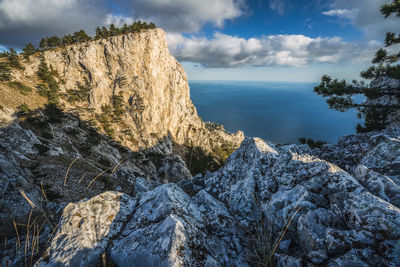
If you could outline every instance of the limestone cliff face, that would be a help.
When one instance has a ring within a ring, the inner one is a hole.
[[[44,56],[47,64],[57,71],[62,82],[61,89],[63,93],[76,89],[78,81],[83,85],[86,79],[91,89],[89,97],[78,104],[69,103],[65,99],[61,102],[68,109],[72,110],[80,106],[79,115],[84,118],[89,119],[95,118],[94,113],[101,114],[103,105],[111,105],[112,96],[123,95],[124,111],[122,122],[112,124],[119,141],[133,149],[152,147],[163,138],[170,135],[175,143],[201,147],[209,153],[216,146],[227,143],[237,148],[243,138],[243,134],[239,132],[235,135],[228,134],[223,129],[207,126],[197,114],[196,109],[191,101],[187,77],[183,68],[177,60],[169,54],[164,31],[160,29],[143,31],[139,33],[124,35],[61,48],[45,52]],[[39,58],[35,58],[26,66],[25,75],[35,76],[39,62]]]

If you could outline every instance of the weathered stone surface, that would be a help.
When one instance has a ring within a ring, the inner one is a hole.
[[[70,204],[65,207],[56,233],[46,254],[49,257],[45,257],[39,262],[38,266],[92,266],[101,263],[101,256],[105,251],[109,240],[117,236],[121,230],[125,222],[134,210],[136,204],[135,200],[124,194],[116,192],[106,192],[102,194],[85,201],[74,204]]]
[[[111,260],[119,266],[137,266],[141,265],[152,266],[208,266],[222,266],[235,264],[240,265],[246,264],[243,260],[243,250],[239,240],[240,231],[233,222],[233,218],[222,203],[216,200],[204,191],[200,191],[197,195],[192,198],[175,185],[170,184],[159,187],[143,195],[133,216],[126,226],[119,239],[113,240],[109,250]]]

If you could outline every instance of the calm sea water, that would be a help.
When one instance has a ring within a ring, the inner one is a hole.
[[[314,93],[313,89],[316,84],[312,83],[251,82],[216,81],[190,81],[191,97],[199,114],[204,121],[210,121],[223,124],[226,129],[232,132],[243,130],[246,136],[258,137],[278,143],[298,143],[298,138],[305,137],[335,143],[340,136],[355,133],[355,127],[360,121],[353,110],[343,113],[330,109],[323,98]]]

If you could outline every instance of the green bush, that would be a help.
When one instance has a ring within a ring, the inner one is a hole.
[[[10,68],[7,62],[0,62],[0,81],[9,81],[11,80],[10,69]]]
[[[68,90],[67,93],[68,98],[67,99],[68,101],[73,103],[88,100],[90,94],[91,88],[89,83],[86,78],[84,81],[84,85],[83,85],[79,82],[76,83],[77,88],[72,90]]]
[[[19,91],[22,95],[26,95],[27,93],[32,91],[32,89],[30,87],[26,86],[23,84],[17,81],[12,81],[8,82],[8,85],[13,88]]]

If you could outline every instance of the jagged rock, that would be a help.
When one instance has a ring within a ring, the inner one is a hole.
[[[106,192],[88,200],[66,206],[61,217],[57,232],[52,240],[49,248],[45,255],[37,265],[40,266],[92,266],[101,263],[101,256],[105,251],[109,241],[118,235],[125,222],[134,210],[136,204],[135,200],[124,194],[116,192]]]
[[[379,197],[379,192],[375,195],[370,192],[353,177],[336,166],[312,156],[310,150],[304,146],[298,147],[294,145],[276,147],[265,143],[258,139],[246,139],[241,146],[228,160],[225,166],[220,170],[205,177],[205,184],[210,185],[207,190],[223,201],[236,219],[248,222],[252,220],[256,222],[260,216],[266,218],[272,225],[272,229],[283,229],[291,219],[286,235],[292,242],[285,254],[297,258],[302,258],[305,263],[322,264],[339,262],[344,259],[349,260],[350,254],[346,254],[349,248],[359,251],[366,249],[376,254],[373,260],[384,265],[397,263],[398,240],[400,232],[393,229],[400,229],[400,210]],[[386,158],[397,158],[400,152],[396,149],[387,150]],[[383,160],[374,161],[378,167],[382,167],[390,161]],[[352,262],[364,262],[365,258],[360,256]],[[394,199],[396,188],[388,190]],[[375,154],[374,147],[370,145],[370,153]],[[337,261],[329,261],[337,256]],[[354,258],[359,254],[353,253]],[[398,186],[392,182],[391,186]],[[386,248],[383,252],[381,246]]]
[[[183,265],[192,266],[222,266],[235,264],[240,265],[246,265],[243,259],[243,250],[239,240],[240,231],[235,225],[232,217],[221,202],[216,200],[204,191],[200,191],[197,195],[192,198],[175,185],[171,184],[161,186],[144,194],[141,198],[134,215],[127,224],[120,238],[113,240],[109,250],[111,261],[120,266],[179,266]]]

